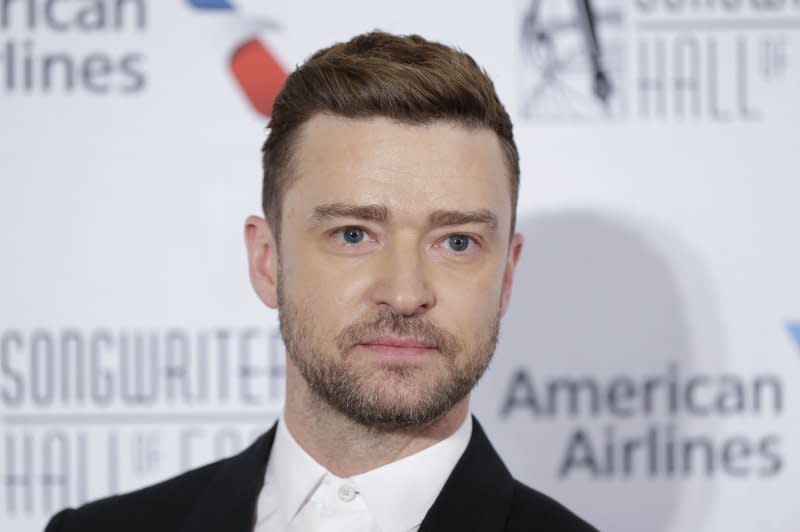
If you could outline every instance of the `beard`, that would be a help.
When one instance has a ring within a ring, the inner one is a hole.
[[[403,316],[387,307],[368,319],[350,324],[335,336],[335,352],[326,352],[321,348],[311,316],[287,297],[282,288],[284,284],[279,273],[278,290],[279,322],[287,353],[314,395],[351,420],[367,427],[388,429],[429,425],[449,411],[471,391],[490,363],[498,339],[500,315],[499,311],[476,340],[466,344],[454,334],[431,323],[421,316]],[[360,343],[385,335],[410,337],[436,349],[438,353],[423,355],[417,360],[385,360],[355,357],[353,351]]]

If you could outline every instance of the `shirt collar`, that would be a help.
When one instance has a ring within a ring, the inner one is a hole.
[[[284,510],[286,517],[290,520],[294,517],[321,482],[327,472],[325,468],[314,460],[297,442],[287,428],[282,414],[277,425],[275,437],[265,473],[264,491],[277,499],[275,506]]]
[[[421,523],[443,487],[447,479],[469,443],[472,431],[472,416],[467,415],[465,421],[453,434],[441,441],[417,453],[351,478],[353,482],[364,499],[367,506],[383,532],[406,532]]]
[[[472,418],[467,414],[465,421],[453,434],[420,452],[353,477],[351,479],[382,532],[406,532],[421,523],[468,444],[472,433]],[[275,438],[266,469],[263,494],[273,499],[276,504],[270,504],[261,496],[258,504],[282,508],[290,521],[318,487],[326,475],[336,478],[306,452],[292,436],[282,415],[277,425]],[[264,515],[259,507],[259,516]]]

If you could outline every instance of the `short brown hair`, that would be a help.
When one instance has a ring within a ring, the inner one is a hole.
[[[439,120],[455,122],[470,127],[488,127],[497,134],[506,155],[511,182],[512,232],[514,227],[520,174],[518,150],[514,141],[510,117],[498,97],[491,79],[468,54],[437,42],[429,41],[417,35],[400,36],[374,31],[318,51],[290,75],[274,103],[269,127],[270,132],[262,148],[263,176],[262,208],[275,236],[279,240],[282,197],[290,181],[293,149],[300,126],[317,113],[327,113],[348,118],[387,117],[403,123],[420,125]]]

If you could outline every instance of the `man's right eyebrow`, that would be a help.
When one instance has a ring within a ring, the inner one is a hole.
[[[376,204],[362,205],[357,205],[341,203],[329,203],[315,206],[312,218],[315,222],[319,223],[334,218],[352,218],[381,223],[386,221],[389,216],[388,209],[383,205]]]

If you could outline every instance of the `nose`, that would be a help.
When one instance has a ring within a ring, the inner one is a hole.
[[[371,298],[374,304],[390,306],[397,314],[409,316],[425,312],[435,305],[435,297],[430,278],[430,269],[425,260],[424,253],[417,242],[398,243],[385,247],[376,266],[375,280],[371,288]]]

